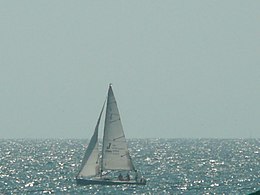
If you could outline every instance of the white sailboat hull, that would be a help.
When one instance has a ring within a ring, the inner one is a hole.
[[[113,180],[105,178],[100,178],[80,179],[79,178],[77,179],[76,180],[77,185],[83,185],[81,186],[90,185],[126,185],[124,184],[131,185],[146,185],[146,181],[145,180],[141,181],[129,180],[131,181],[125,181]]]

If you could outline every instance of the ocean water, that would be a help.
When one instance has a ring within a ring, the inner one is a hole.
[[[31,139],[13,140],[2,139],[0,142],[0,194],[248,194],[260,189],[260,139],[136,139],[128,140],[131,155],[136,168],[140,170],[147,180],[147,186],[130,186],[126,185],[116,186],[77,186],[74,179],[79,167],[85,149],[88,142],[87,140],[67,139],[59,139],[41,140]]]

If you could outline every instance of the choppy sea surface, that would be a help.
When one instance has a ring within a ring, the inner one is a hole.
[[[99,186],[95,185],[85,186],[77,186],[74,179],[78,171],[88,140],[66,139],[51,139],[47,140],[25,139],[18,140],[6,139],[0,141],[0,194],[248,194],[260,189],[260,139],[136,139],[128,140],[129,149],[136,168],[140,170],[147,180],[147,186],[130,186],[126,185],[116,186]]]

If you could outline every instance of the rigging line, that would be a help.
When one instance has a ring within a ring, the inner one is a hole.
[[[113,139],[114,142],[116,140],[124,137],[124,135],[121,136]]]
[[[113,123],[120,120],[120,118],[112,121],[109,122],[112,123]]]

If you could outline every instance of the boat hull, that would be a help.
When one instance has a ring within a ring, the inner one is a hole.
[[[126,185],[124,184],[131,185],[146,185],[146,181],[145,180],[143,181],[132,181],[134,180],[126,181],[113,180],[103,179],[76,179],[77,186],[78,185],[84,186],[87,185]]]

